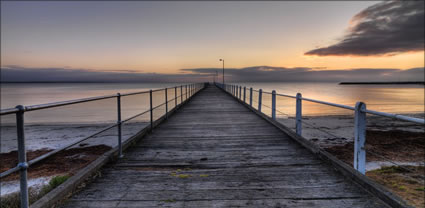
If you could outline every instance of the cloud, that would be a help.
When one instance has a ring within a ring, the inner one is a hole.
[[[394,55],[399,53],[420,51],[424,51],[424,1],[385,1],[371,6],[354,16],[351,20],[351,26],[348,30],[346,35],[337,43],[329,46],[316,49],[306,52],[305,55],[330,56],[344,56],[348,55],[361,56],[384,55]]]
[[[415,68],[407,70],[393,69],[351,69],[329,70],[316,70],[316,68],[302,67],[291,68],[281,67],[259,66],[252,66],[254,67],[238,68],[240,69],[232,68],[225,68],[225,79],[232,82],[329,82],[352,81],[424,81],[424,68]],[[192,69],[180,69],[183,71],[196,73],[213,76],[218,71],[220,77],[221,75],[222,69],[218,68],[196,68]]]
[[[283,67],[261,66],[254,66],[242,68],[225,68],[225,80],[229,82],[329,82],[352,81],[424,81],[424,68],[415,68],[407,70],[393,69],[351,69],[329,70],[317,70],[317,68],[301,67],[289,68]],[[86,69],[46,68],[27,68],[16,66],[9,66],[1,68],[1,81],[4,82],[134,82],[199,82],[212,81],[214,75],[218,72],[219,80],[221,80],[222,68],[202,68],[180,69],[181,73],[167,74],[131,72],[125,71],[121,72],[117,71],[97,71]]]
[[[98,71],[86,69],[53,68],[29,68],[17,66],[7,66],[1,68],[1,81],[4,82],[187,82],[195,80],[204,81],[210,80],[208,79],[210,78],[200,74],[169,74],[147,73],[143,73],[127,70],[103,71]]]

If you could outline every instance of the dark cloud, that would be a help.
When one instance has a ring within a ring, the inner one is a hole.
[[[252,66],[254,67],[236,68],[225,68],[225,79],[230,82],[323,82],[358,81],[424,81],[424,68],[415,68],[407,70],[393,69],[352,69],[330,70],[317,70],[316,68],[300,67],[293,68],[262,66]],[[48,68],[25,68],[17,66],[9,66],[1,69],[1,81],[4,82],[197,82],[212,81],[214,75],[218,72],[219,80],[221,80],[222,68],[204,68],[180,69],[181,73],[167,74],[149,73],[97,71],[82,69]]]
[[[348,28],[348,33],[337,43],[333,45],[312,50],[305,53],[305,55],[332,56],[355,55],[359,56],[382,55],[393,55],[398,53],[414,51],[424,51],[424,1],[386,1],[369,7],[356,15],[351,19],[352,27]]]

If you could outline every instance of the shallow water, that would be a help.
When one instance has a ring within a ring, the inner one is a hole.
[[[251,87],[254,89],[261,89],[265,92],[270,92],[275,89],[277,93],[295,96],[297,93],[301,93],[303,97],[345,105],[354,106],[358,100],[366,103],[368,109],[392,113],[411,114],[424,113],[424,85],[338,85],[338,83],[316,83],[296,82],[290,83],[286,83],[234,83],[241,86]],[[348,110],[343,110],[336,108],[306,101],[303,101],[303,115],[328,115],[353,114]],[[290,115],[294,115],[295,109],[295,100],[291,98],[281,97],[277,96],[277,109],[282,112],[286,113]],[[263,93],[263,104],[271,106],[271,95]],[[254,104],[258,98],[258,92],[253,92]],[[249,91],[247,88],[247,100]],[[266,106],[265,110],[270,111]]]

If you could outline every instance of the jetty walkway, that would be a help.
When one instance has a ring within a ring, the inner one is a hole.
[[[64,207],[329,207],[390,207],[358,183],[336,170],[332,165],[320,158],[283,131],[217,87],[210,85],[197,94],[176,112],[137,143],[124,152],[124,157],[103,167],[101,176],[65,201]]]

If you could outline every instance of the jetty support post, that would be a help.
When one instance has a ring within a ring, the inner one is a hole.
[[[366,136],[366,114],[365,112],[366,108],[366,104],[362,102],[357,102],[355,108],[354,140],[354,169],[355,169],[359,172],[364,175],[366,171],[366,154],[364,146],[365,146]]]
[[[18,159],[19,163],[18,164],[20,175],[20,202],[21,208],[28,208],[29,206],[28,190],[27,173],[28,166],[26,152],[25,138],[24,131],[24,113],[25,109],[23,105],[19,105],[15,107],[20,111],[16,112],[17,135],[18,149]]]
[[[272,110],[271,108],[272,112],[272,119],[275,120],[276,120],[276,92],[274,89],[272,92]]]
[[[183,102],[183,85],[181,85],[180,88],[180,96],[181,100],[180,104],[184,103]]]
[[[166,113],[165,114],[167,120],[168,118],[168,94],[167,96],[168,92],[167,88],[165,88],[165,109]]]
[[[150,128],[152,132],[153,126],[153,113],[152,98],[152,90],[150,90]]]
[[[175,92],[175,106],[173,107],[177,107],[177,87],[176,85],[174,92],[175,90],[174,94]]]
[[[252,108],[252,103],[253,97],[252,99],[253,91],[252,86],[250,89],[250,97],[249,104]]]
[[[119,93],[117,93],[117,121],[118,137],[118,141],[119,157],[121,158],[123,157],[122,150],[122,129],[121,112],[121,94]]]
[[[262,102],[262,89],[259,89],[258,104],[258,111],[261,112]]]
[[[296,96],[296,134],[300,136],[302,135],[302,95],[301,93],[297,93]]]
[[[243,102],[246,103],[246,86],[244,86],[243,91],[244,89],[243,98]]]

